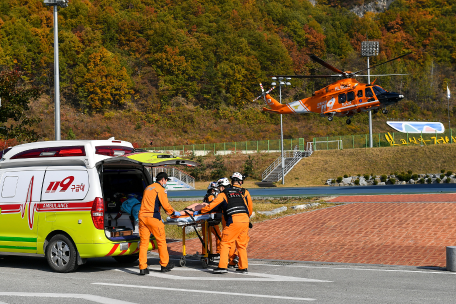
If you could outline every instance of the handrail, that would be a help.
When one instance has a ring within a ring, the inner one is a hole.
[[[293,150],[284,151],[284,159],[285,166],[284,170],[285,175],[298,163],[300,159],[304,157],[309,157],[313,153],[312,146],[307,145],[307,151],[299,151],[297,147]],[[282,161],[282,157],[280,156],[263,172],[262,176],[262,180],[264,180],[277,168],[278,168]],[[282,173],[282,169],[279,173],[275,173],[277,182],[283,178]],[[290,160],[287,163],[287,159],[292,159]]]
[[[178,179],[184,183],[194,188],[195,188],[195,178],[184,172],[176,168],[172,167],[155,167],[151,168],[152,172],[152,176],[156,176],[159,172],[165,172],[167,173],[169,177],[174,177]]]

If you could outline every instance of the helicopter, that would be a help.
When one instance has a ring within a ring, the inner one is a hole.
[[[265,92],[261,83],[259,84],[263,93],[252,101],[255,101],[263,97],[265,102],[270,108],[263,108],[263,111],[281,114],[296,114],[319,113],[321,117],[326,117],[330,122],[335,117],[348,117],[345,123],[350,124],[353,116],[358,113],[371,111],[375,114],[381,109],[383,114],[388,114],[386,107],[395,104],[405,97],[401,94],[387,91],[378,85],[375,85],[375,80],[371,83],[360,83],[354,77],[367,76],[358,74],[367,70],[366,69],[355,72],[343,71],[326,62],[313,54],[309,55],[311,60],[338,74],[332,75],[280,75],[272,77],[281,81],[293,78],[342,78],[321,89],[314,92],[311,97],[306,98],[286,104],[282,104],[268,94],[275,88],[275,86]],[[371,69],[406,56],[412,53],[408,53],[382,63],[373,66],[368,68]],[[369,75],[373,77],[380,76],[390,76],[409,75],[407,74],[383,74],[381,75]]]

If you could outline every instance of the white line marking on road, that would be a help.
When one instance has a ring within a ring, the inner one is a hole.
[[[249,265],[260,266],[280,267],[301,268],[323,269],[340,270],[353,270],[370,271],[389,272],[393,272],[416,273],[420,273],[443,274],[456,274],[456,273],[445,271],[430,271],[412,270],[390,269],[375,269],[367,268],[345,267],[347,268],[339,267],[317,266],[294,265],[282,265],[260,264],[262,263],[255,264],[249,263]]]
[[[313,301],[317,299],[309,298],[302,298],[282,296],[265,295],[257,294],[234,293],[214,291],[202,290],[183,289],[177,288],[169,288],[161,287],[147,286],[129,285],[123,284],[101,283],[93,283],[91,284],[100,285],[120,287],[125,287],[145,289],[149,289],[165,291],[193,292],[194,293],[218,294],[223,295],[236,296],[255,297],[259,298],[280,299],[287,300],[308,301]]]
[[[16,292],[0,292],[0,296],[7,296],[26,297],[30,297],[53,298],[67,298],[82,299],[98,303],[107,304],[133,304],[135,303],[109,298],[87,294],[68,294],[46,293],[38,293]]]
[[[260,282],[298,282],[321,283],[330,283],[333,281],[328,281],[322,280],[312,279],[297,277],[285,276],[269,274],[248,272],[248,274],[239,274],[233,271],[229,271],[229,274],[237,274],[237,277],[227,277],[223,275],[217,274],[213,274],[211,270],[206,269],[202,270],[201,269],[183,268],[178,268],[172,271],[196,271],[210,273],[210,276],[192,277],[173,275],[159,272],[159,269],[149,268],[152,271],[147,275],[150,276],[166,279],[191,281],[237,281]],[[139,271],[137,269],[129,268],[123,268],[121,269],[111,269],[117,271],[121,271],[131,273],[136,273]]]
[[[9,304],[5,302],[4,302],[0,302],[0,304]]]

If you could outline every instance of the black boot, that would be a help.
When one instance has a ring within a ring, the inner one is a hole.
[[[172,263],[168,263],[167,266],[161,266],[161,272],[168,272],[172,270],[170,269],[173,269],[175,265]]]
[[[149,269],[147,268],[143,269],[140,269],[140,273],[138,274],[143,275],[149,274]]]

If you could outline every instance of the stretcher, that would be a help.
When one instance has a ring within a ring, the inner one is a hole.
[[[205,253],[200,256],[202,268],[207,269],[209,262],[213,262],[215,257],[218,257],[218,254],[214,254],[212,243],[212,235],[210,227],[217,225],[221,222],[222,213],[211,213],[193,216],[191,211],[184,210],[181,217],[168,217],[164,225],[175,225],[182,228],[182,256],[179,261],[179,266],[184,267],[186,264],[186,227],[193,227],[205,249]],[[197,230],[198,227],[205,227],[203,236],[200,236]],[[221,236],[216,235],[219,239]]]

